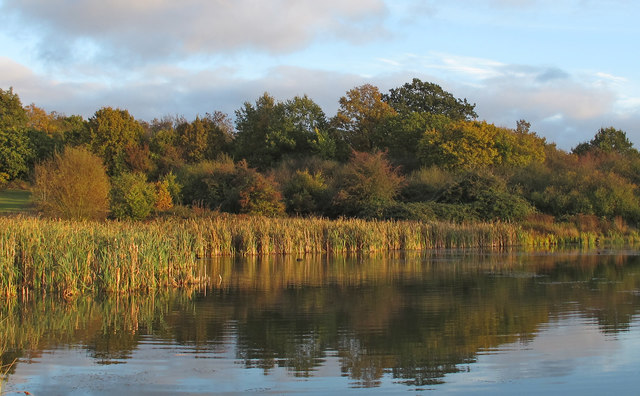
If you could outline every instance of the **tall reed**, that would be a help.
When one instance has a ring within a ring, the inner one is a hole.
[[[11,296],[37,291],[61,294],[68,299],[76,294],[89,292],[130,293],[208,282],[208,278],[201,273],[199,258],[224,255],[321,254],[366,253],[399,250],[418,250],[448,248],[527,246],[548,246],[568,243],[595,244],[599,236],[593,233],[579,232],[574,228],[543,230],[511,223],[462,223],[391,221],[369,221],[353,219],[293,218],[279,219],[226,215],[183,220],[171,218],[142,222],[106,222],[68,221],[18,216],[0,218],[0,295]]]

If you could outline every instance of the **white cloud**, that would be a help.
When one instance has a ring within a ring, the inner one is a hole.
[[[160,0],[155,1],[105,0],[5,0],[0,6],[0,12],[15,17],[12,27],[30,26],[40,38],[41,54],[55,61],[74,60],[88,56],[124,62],[140,60],[175,58],[197,54],[207,54],[247,49],[256,49],[272,53],[282,53],[302,48],[319,36],[330,35],[339,39],[358,41],[384,33],[382,23],[387,11],[383,0],[326,0],[321,2],[313,0],[184,0],[180,1]],[[93,54],[80,54],[88,47]]]

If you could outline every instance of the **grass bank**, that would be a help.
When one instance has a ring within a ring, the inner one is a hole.
[[[4,214],[26,212],[32,209],[31,192],[26,190],[2,190],[0,193],[0,214]]]
[[[548,246],[572,243],[591,245],[608,236],[601,233],[581,230],[575,225],[542,224],[538,227],[502,222],[460,224],[440,222],[370,221],[351,219],[340,220],[289,218],[277,219],[224,215],[190,219],[158,219],[147,222],[87,222],[46,219],[18,216],[0,217],[0,294],[6,296],[36,292],[58,293],[66,297],[88,292],[127,293],[146,292],[160,288],[185,286],[208,282],[206,275],[200,273],[199,259],[207,256],[240,255],[366,253],[399,250],[419,250],[443,248],[500,247],[513,246]],[[637,232],[615,233],[616,238],[637,239]]]

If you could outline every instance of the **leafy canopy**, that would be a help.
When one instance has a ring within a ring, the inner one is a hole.
[[[391,89],[389,93],[383,96],[383,100],[400,113],[409,113],[414,112],[421,113],[438,114],[443,115],[453,120],[469,120],[477,118],[477,114],[475,111],[475,104],[468,103],[466,99],[458,99],[435,83],[424,82],[417,78],[414,78],[411,83],[405,83],[402,87]]]

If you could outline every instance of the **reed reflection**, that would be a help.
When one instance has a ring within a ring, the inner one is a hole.
[[[209,288],[159,293],[148,297],[86,298],[64,301],[45,298],[8,302],[0,308],[0,331],[2,335],[2,365],[7,366],[17,357],[19,366],[38,359],[44,350],[70,346],[82,347],[100,364],[126,363],[144,340],[188,346],[197,355],[218,356],[232,348],[236,360],[246,368],[261,368],[267,376],[276,367],[286,368],[293,376],[311,376],[330,359],[337,358],[343,375],[351,377],[354,386],[377,386],[385,374],[409,385],[421,386],[441,383],[446,374],[470,369],[478,354],[511,343],[526,343],[534,339],[541,326],[566,315],[576,315],[596,322],[601,332],[615,334],[627,330],[639,308],[640,260],[633,254],[582,253],[576,252],[526,254],[511,252],[448,251],[431,253],[329,258],[317,256],[299,259],[286,256],[238,259],[222,258],[202,263],[214,282]],[[12,365],[9,375],[17,368]]]

